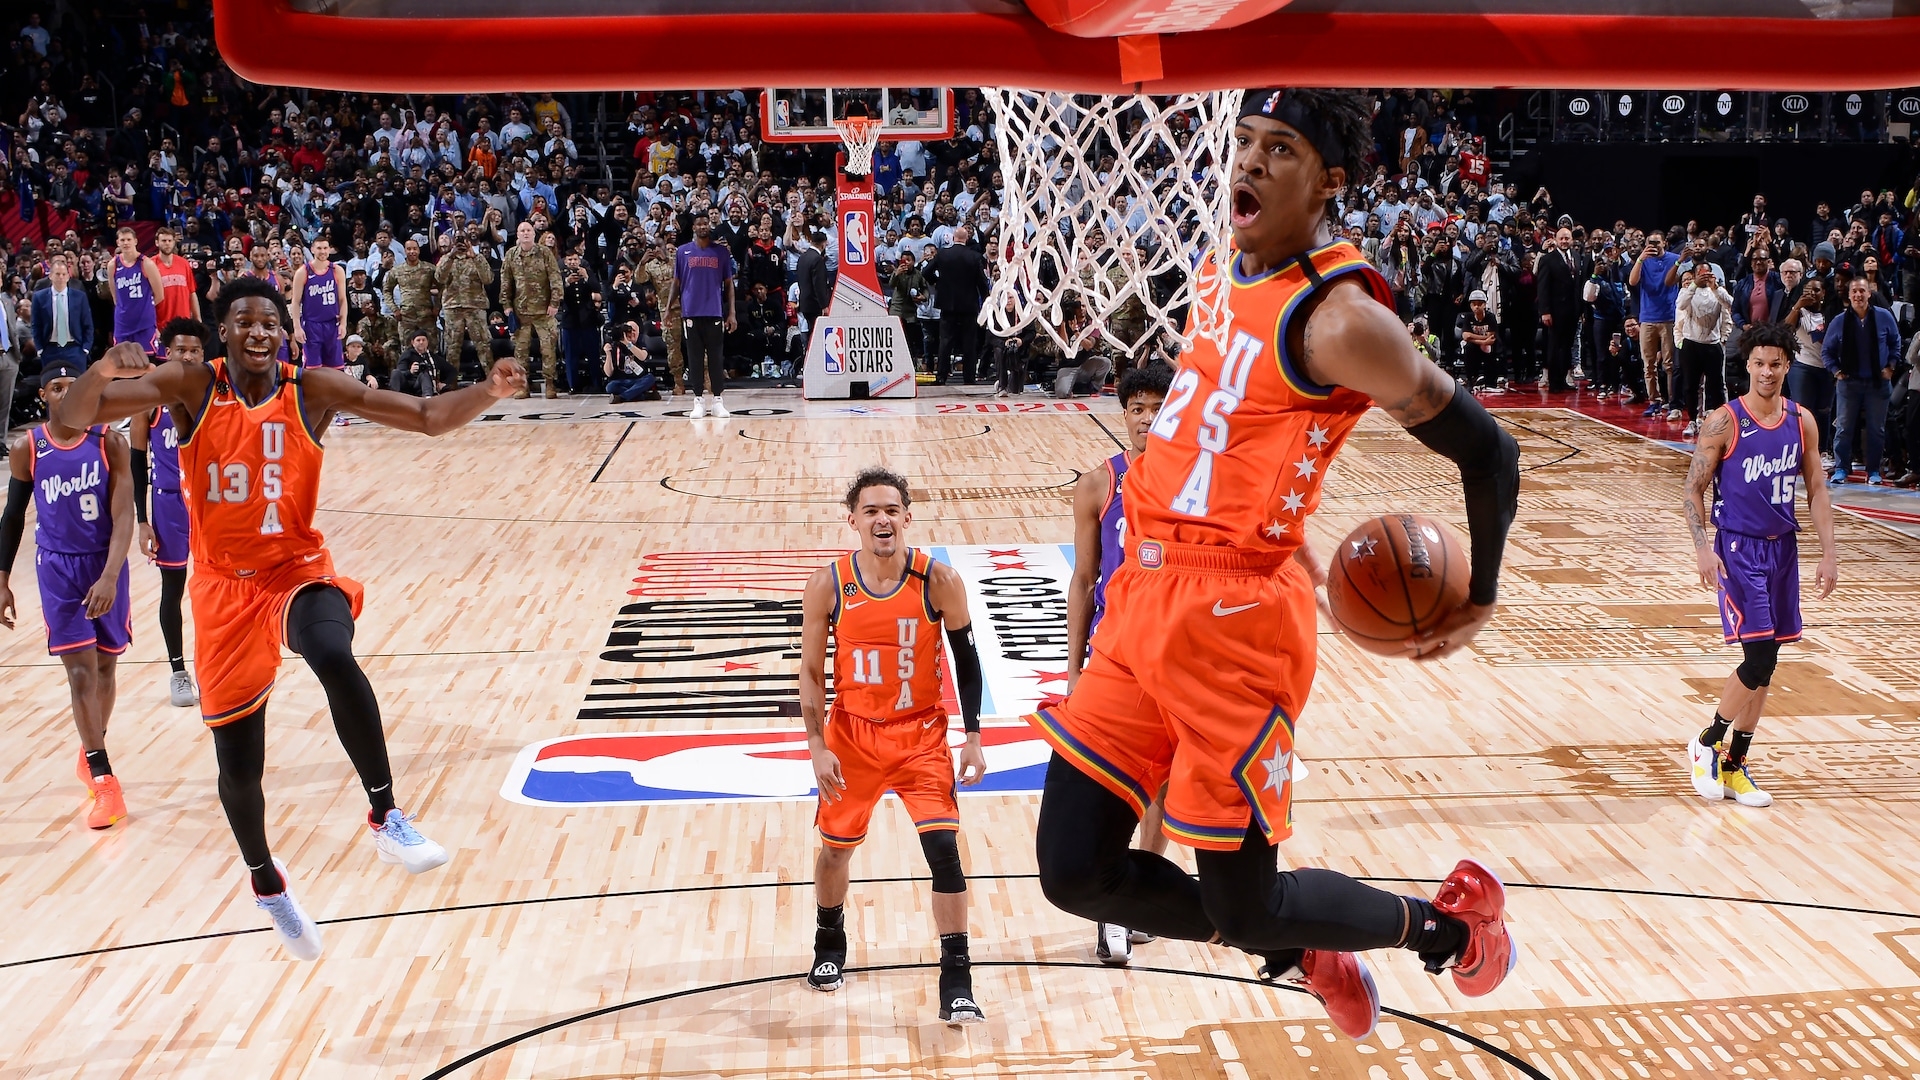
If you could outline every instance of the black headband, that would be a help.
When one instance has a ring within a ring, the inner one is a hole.
[[[82,365],[66,359],[57,359],[47,363],[43,368],[40,378],[40,385],[43,387],[61,378],[77,378],[83,373],[84,369]]]
[[[1287,125],[1302,135],[1318,151],[1326,168],[1350,168],[1343,145],[1332,124],[1290,93],[1285,87],[1247,90],[1239,115],[1240,120],[1252,116],[1262,116]]]

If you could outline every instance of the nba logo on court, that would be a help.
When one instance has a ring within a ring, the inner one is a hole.
[[[843,245],[841,261],[849,265],[866,265],[869,261],[869,246],[871,232],[867,213],[859,208],[843,212],[841,230]]]
[[[825,371],[830,374],[839,374],[844,372],[845,344],[845,327],[829,325],[822,328],[822,341]]]

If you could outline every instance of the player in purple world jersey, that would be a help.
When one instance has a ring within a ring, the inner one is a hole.
[[[1146,448],[1149,429],[1169,390],[1174,371],[1163,363],[1124,371],[1116,388],[1126,422],[1129,447],[1081,476],[1074,491],[1075,567],[1068,593],[1069,642],[1067,663],[1068,689],[1070,694],[1089,655],[1089,644],[1105,610],[1105,586],[1124,560],[1122,496],[1124,477],[1133,460]],[[1150,935],[1134,934],[1124,927],[1101,922],[1096,931],[1096,957],[1104,963],[1123,966],[1130,961],[1132,944],[1151,940]],[[1169,840],[1161,829],[1161,807],[1157,798],[1150,806],[1141,824],[1141,848],[1156,854],[1164,853]]]
[[[141,345],[149,355],[157,354],[157,305],[163,289],[162,275],[157,262],[139,252],[137,235],[132,228],[122,226],[116,234],[116,254],[110,262],[113,294],[113,343],[131,341]]]
[[[343,342],[346,336],[345,273],[341,266],[330,262],[331,244],[325,237],[319,237],[312,244],[312,260],[300,266],[293,274],[291,301],[294,339],[302,344],[302,365],[307,368],[320,367],[344,369]]]
[[[1688,476],[1685,508],[1703,586],[1717,590],[1725,642],[1742,646],[1744,660],[1726,680],[1712,724],[1688,744],[1693,786],[1702,797],[1715,801],[1730,797],[1745,806],[1769,806],[1772,797],[1755,785],[1746,762],[1782,644],[1800,639],[1802,629],[1795,503],[1798,489],[1803,486],[1823,554],[1815,576],[1816,596],[1825,599],[1837,584],[1837,564],[1832,507],[1819,453],[1815,418],[1782,395],[1782,388],[1797,349],[1795,332],[1779,323],[1755,323],[1741,335],[1740,346],[1751,381],[1750,391],[1712,413],[1702,426]],[[1710,539],[1706,525],[1709,515],[1717,529]]]
[[[36,509],[36,571],[50,654],[60,658],[65,670],[82,749],[76,772],[89,793],[88,827],[104,830],[127,816],[124,798],[105,751],[105,736],[115,699],[116,660],[131,642],[127,558],[134,529],[129,446],[124,437],[107,428],[69,429],[51,420],[24,433],[11,446],[7,501],[0,515],[0,626],[14,628],[17,606],[9,582],[24,530],[27,503]],[[41,395],[51,413],[82,372],[76,364],[54,360],[42,373]]]
[[[188,520],[179,471],[179,430],[171,410],[160,409],[133,417],[131,435],[135,509],[140,551],[159,568],[162,583],[158,617],[171,668],[169,699],[174,707],[191,707],[199,702],[193,678],[185,668],[182,601],[187,585],[189,550]],[[197,320],[176,317],[161,328],[160,337],[166,361],[201,365],[210,331]],[[148,508],[149,469],[151,473],[151,512]]]

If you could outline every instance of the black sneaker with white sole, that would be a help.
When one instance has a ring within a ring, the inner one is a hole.
[[[844,967],[847,955],[847,940],[844,928],[831,928],[821,927],[816,929],[813,965],[807,977],[808,984],[812,989],[822,992],[831,992],[840,989],[844,983]]]
[[[1125,966],[1130,963],[1132,947],[1130,934],[1127,928],[1116,924],[1098,923],[1096,933],[1096,957],[1101,963],[1112,966]]]
[[[971,984],[970,965],[963,961],[958,964],[943,961],[939,982],[940,1006],[939,1019],[954,1027],[983,1022],[985,1018],[984,1011],[976,1001]]]

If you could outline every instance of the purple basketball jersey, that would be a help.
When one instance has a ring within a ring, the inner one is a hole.
[[[1129,466],[1128,454],[1123,452],[1113,456],[1109,461],[1111,480],[1111,489],[1101,517],[1101,559],[1099,575],[1094,588],[1094,611],[1089,636],[1103,618],[1106,605],[1105,592],[1107,584],[1124,561],[1124,533],[1125,521],[1122,500],[1122,483]]]
[[[178,432],[168,408],[155,409],[149,421],[148,432],[152,486],[160,490],[176,491],[180,489],[179,445]]]
[[[60,446],[42,425],[32,429],[31,440],[35,457],[32,466],[36,515],[36,545],[40,550],[71,554],[89,554],[108,550],[113,528],[108,495],[107,462],[104,446],[104,429],[94,428],[71,446]]]
[[[112,283],[115,295],[113,341],[117,342],[134,341],[153,353],[157,344],[157,309],[151,283],[144,275],[145,258],[137,258],[132,266],[124,266],[117,255],[112,260]]]
[[[168,409],[157,409],[149,424],[149,455],[152,483],[150,523],[154,530],[158,547],[154,562],[164,568],[186,567],[189,559],[189,531],[187,515],[180,489],[181,483],[178,448],[178,431]]]
[[[316,271],[310,262],[306,267],[307,274],[302,301],[301,322],[309,338],[319,337],[331,339],[337,337],[342,298],[334,272],[334,264],[330,263],[325,271]]]
[[[1783,414],[1772,427],[1763,426],[1753,418],[1739,398],[1727,403],[1736,425],[1735,438],[1717,469],[1717,496],[1714,508],[1714,522],[1722,530],[1758,537],[1774,537],[1798,532],[1795,503],[1804,451],[1798,405],[1783,398]]]

